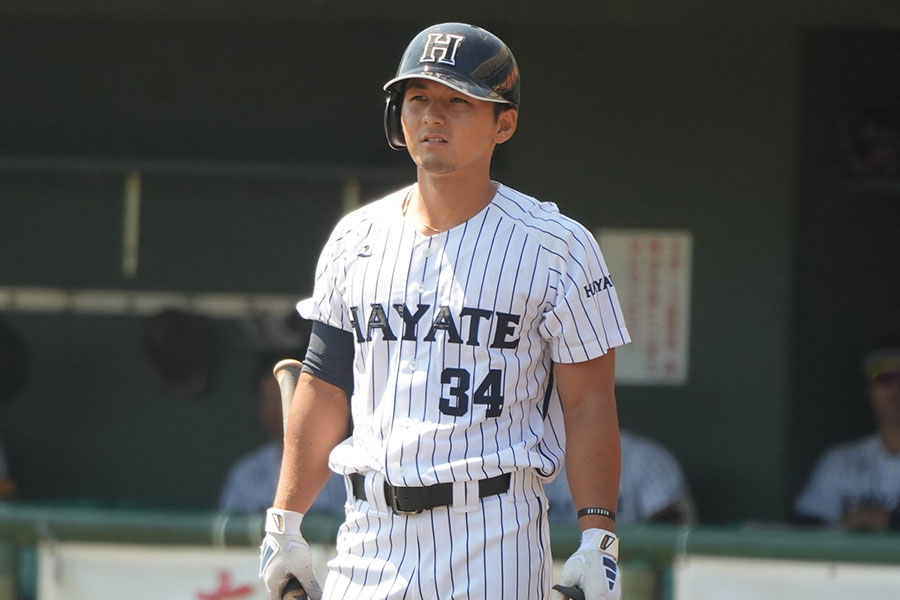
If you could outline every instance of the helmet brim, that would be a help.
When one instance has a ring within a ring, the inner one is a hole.
[[[509,104],[515,107],[513,103],[501,96],[490,87],[477,85],[473,82],[459,77],[453,73],[430,68],[396,77],[387,82],[382,89],[387,92],[397,90],[401,82],[413,79],[427,79],[435,81],[474,99],[497,103]]]

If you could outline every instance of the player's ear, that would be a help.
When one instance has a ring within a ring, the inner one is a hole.
[[[495,134],[495,143],[502,144],[512,137],[517,127],[518,110],[511,108],[501,112],[497,118],[497,126]]]

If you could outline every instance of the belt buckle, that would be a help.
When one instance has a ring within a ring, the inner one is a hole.
[[[404,510],[399,507],[398,502],[398,497],[396,491],[397,488],[385,482],[386,498],[389,505],[392,511],[395,515],[411,515],[423,513],[425,509],[409,510]]]

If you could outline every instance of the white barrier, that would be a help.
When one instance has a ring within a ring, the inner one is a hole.
[[[39,568],[37,600],[161,600],[260,600],[264,598],[264,589],[258,578],[259,554],[254,548],[214,548],[207,546],[154,546],[59,542],[39,544]],[[312,550],[316,572],[324,578],[326,561],[334,551],[332,547],[313,545]]]
[[[824,562],[789,560],[774,560],[685,555],[676,560],[674,567],[675,587],[675,600],[844,600],[852,598],[871,600],[895,600],[900,597],[900,568],[895,565],[872,565],[841,562]]]

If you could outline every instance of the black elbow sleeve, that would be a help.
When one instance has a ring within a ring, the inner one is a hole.
[[[353,363],[354,357],[353,334],[315,320],[312,325],[309,343],[302,371],[313,375],[345,391],[349,399],[353,391]]]

